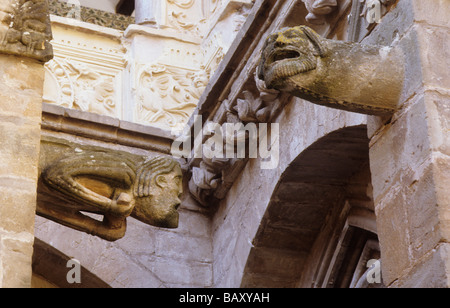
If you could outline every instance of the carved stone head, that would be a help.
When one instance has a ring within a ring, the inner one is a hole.
[[[167,156],[146,157],[132,155],[128,153],[75,148],[74,152],[48,164],[44,167],[40,177],[42,184],[39,189],[42,201],[38,202],[37,211],[40,215],[56,221],[67,226],[110,240],[116,240],[124,236],[126,229],[126,219],[129,215],[143,222],[157,227],[170,228],[177,228],[179,219],[178,209],[182,192],[182,172],[179,163],[172,158]],[[103,215],[103,220],[94,219],[83,213],[91,213]],[[42,199],[44,195],[49,197]]]
[[[396,108],[402,89],[404,77],[404,61],[402,51],[391,47],[375,46],[327,39],[320,37],[315,31],[305,25],[291,28],[283,29],[269,36],[262,51],[262,56],[258,71],[258,77],[264,81],[267,87],[302,98],[313,103],[344,110],[374,115],[388,115],[393,113]]]
[[[285,28],[271,35],[267,40],[263,50],[263,54],[259,69],[259,78],[265,80],[267,87],[272,88],[281,83],[287,78],[313,70],[317,67],[317,57],[322,57],[325,52],[323,45],[321,44],[320,37],[310,28],[303,26],[298,26],[293,28]]]
[[[135,207],[131,215],[142,222],[159,227],[172,228],[178,227],[178,223],[179,215],[177,210],[181,202],[179,198],[182,193],[182,172],[178,163],[172,159],[162,157],[158,157],[149,160],[140,166],[137,172],[134,188]]]

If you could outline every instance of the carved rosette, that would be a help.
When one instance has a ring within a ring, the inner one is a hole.
[[[53,56],[53,51],[49,42],[52,38],[49,15],[49,8],[47,0],[0,0],[0,51],[4,53],[28,57],[44,62],[49,61]]]

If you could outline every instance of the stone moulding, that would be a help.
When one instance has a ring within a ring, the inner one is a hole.
[[[109,143],[158,152],[164,154],[169,154],[174,137],[169,132],[153,127],[130,122],[107,116],[63,107],[43,102],[42,126],[43,131],[58,133],[63,133],[78,136]]]
[[[118,14],[81,6],[77,8],[75,5],[66,3],[56,0],[49,0],[51,14],[63,17],[75,18],[85,22],[101,26],[115,29],[123,31],[131,24],[134,24],[135,20],[134,17]]]
[[[126,217],[131,216],[150,225],[166,228],[178,228],[178,208],[180,204],[179,198],[182,192],[182,173],[180,164],[169,156],[156,155],[151,157],[92,146],[81,145],[50,137],[45,137],[41,142],[41,156],[39,170],[39,176],[37,214],[67,226],[102,238],[110,241],[114,241],[124,236],[126,229]],[[103,216],[101,220],[87,213]]]
[[[348,111],[374,115],[381,115],[392,114],[397,108],[398,101],[402,90],[404,77],[404,62],[402,53],[391,47],[372,46],[326,39],[321,37],[309,27],[302,26],[283,29],[269,36],[263,49],[262,59],[259,68],[259,77],[265,81],[267,87],[276,89],[296,96],[314,103]]]

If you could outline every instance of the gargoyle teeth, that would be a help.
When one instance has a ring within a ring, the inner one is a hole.
[[[286,50],[278,50],[272,54],[271,58],[271,62],[273,63],[279,61],[287,59],[295,59],[300,57],[300,53],[294,50],[288,50],[284,49]]]
[[[291,61],[276,63],[274,63],[271,69],[271,73],[269,75],[269,79],[273,81],[273,80],[281,78],[286,78],[310,71],[316,68],[316,64],[312,61],[308,59],[299,60],[295,61]]]

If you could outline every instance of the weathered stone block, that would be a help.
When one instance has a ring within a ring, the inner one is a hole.
[[[435,155],[433,167],[435,185],[434,190],[436,192],[436,196],[439,214],[439,217],[441,229],[441,236],[443,241],[448,242],[450,241],[450,195],[449,191],[450,183],[450,158],[447,156],[439,155]]]
[[[450,133],[449,135],[450,127],[450,92],[448,94],[442,93],[435,91],[425,91],[425,102],[428,116],[427,119],[431,144],[433,151],[438,151],[446,155],[450,155]]]
[[[409,254],[409,238],[407,221],[405,219],[405,206],[401,195],[398,194],[389,198],[392,198],[390,204],[385,206],[376,212],[378,236],[380,241],[380,246],[383,260],[382,273],[383,280],[386,285],[388,285],[398,277],[401,275],[402,271],[406,269],[412,263]]]
[[[442,237],[441,230],[441,223],[439,215],[439,206],[436,198],[435,189],[435,183],[433,173],[433,166],[431,162],[421,171],[416,170],[414,173],[404,174],[404,182],[399,183],[401,186],[398,202],[403,204],[405,208],[405,215],[404,219],[407,223],[411,258],[416,261],[421,258],[438,244]]]
[[[408,273],[393,284],[392,287],[407,288],[449,288],[450,286],[450,263],[450,243],[442,243],[428,254],[415,265]]]
[[[16,116],[25,117],[29,120],[32,119],[37,122],[40,121],[42,106],[42,90],[44,79],[44,68],[41,64],[29,59],[12,56],[2,56],[0,59],[0,83],[0,109],[3,114],[18,115]]]
[[[421,61],[423,73],[423,81],[426,86],[440,87],[450,89],[450,70],[448,69],[450,66],[450,42],[448,38],[450,35],[450,29],[446,28],[419,24],[416,28],[420,46],[421,46]]]
[[[0,286],[4,288],[12,288],[29,287],[31,280],[32,247],[33,241],[33,235],[28,233],[16,234],[0,234],[0,254],[1,266],[0,268],[1,276]]]
[[[24,231],[33,233],[35,213],[36,192],[32,190],[26,190],[15,188],[0,186],[0,228],[13,232],[22,232]]]
[[[40,133],[39,126],[23,125],[17,125],[13,123],[3,122],[0,125],[0,140],[2,140],[2,146],[0,149],[0,175],[4,175],[11,176],[28,178],[37,181],[37,163],[39,155],[39,147]]]
[[[430,147],[429,134],[427,127],[427,114],[423,96],[418,96],[415,100],[411,107],[392,123],[385,127],[371,146],[370,151],[370,160],[373,183],[372,181],[375,204],[376,206],[385,193],[389,192],[399,181],[402,174],[416,169],[427,160],[430,158],[431,151]]]
[[[450,15],[450,7],[447,0],[429,0],[425,1],[421,0],[412,0],[412,7],[414,11],[414,17],[415,21],[421,23],[426,22],[426,23],[438,26],[450,27],[450,19],[448,18]],[[409,2],[407,1],[399,1],[402,2]]]

